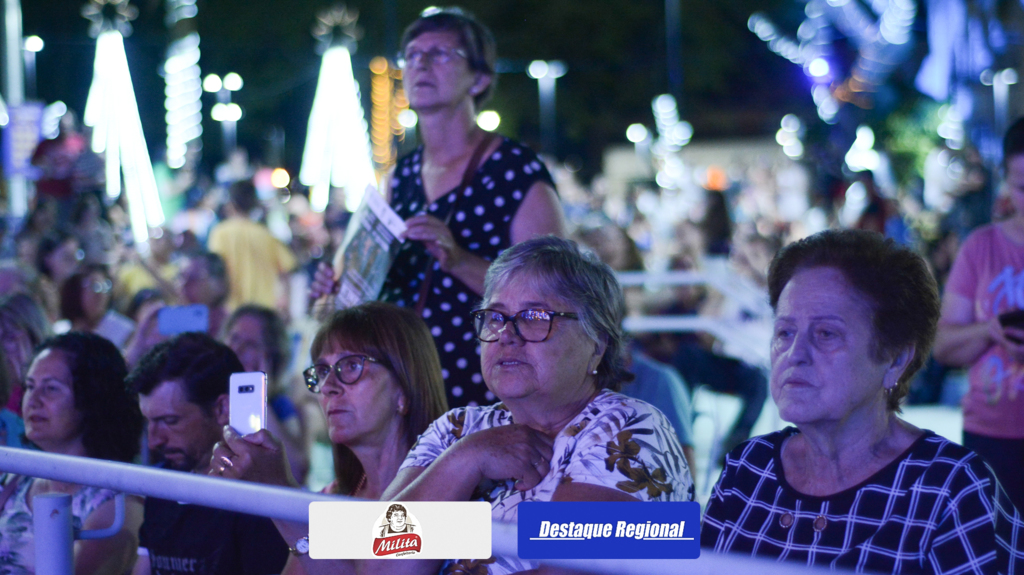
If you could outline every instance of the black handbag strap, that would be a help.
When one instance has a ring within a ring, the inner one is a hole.
[[[456,192],[469,186],[477,170],[480,161],[483,155],[492,142],[493,138],[492,134],[486,134],[475,149],[465,170],[459,186]],[[432,283],[435,259],[432,255],[428,260],[425,273],[414,308],[417,314],[421,316]],[[456,211],[456,206],[453,202],[443,222],[447,228],[453,213]]]

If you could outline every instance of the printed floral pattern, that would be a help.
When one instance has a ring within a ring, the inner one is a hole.
[[[0,513],[0,575],[29,575],[35,573],[35,548],[33,530],[33,515],[27,504],[26,497],[35,479],[17,476],[13,480],[18,482],[14,491]],[[116,496],[114,491],[85,485],[72,496],[71,511],[75,528],[80,529],[84,520],[100,505]],[[5,475],[3,483],[11,479]]]
[[[475,496],[492,504],[492,517],[498,521],[516,522],[518,504],[524,501],[550,501],[559,485],[576,482],[617,489],[642,501],[693,501],[694,495],[693,482],[674,429],[662,414],[645,402],[604,390],[555,438],[550,473],[532,491],[520,492],[514,488],[514,479],[496,482],[488,481],[478,486]],[[459,439],[475,432],[514,423],[511,412],[500,404],[494,406],[459,408],[436,420],[418,440],[401,467],[426,467]],[[517,572],[537,567],[530,562],[508,557],[495,557],[483,572],[476,570],[484,564],[466,561],[449,563],[445,574],[484,573],[494,575]]]

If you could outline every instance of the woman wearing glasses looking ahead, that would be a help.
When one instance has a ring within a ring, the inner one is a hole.
[[[406,241],[392,266],[379,299],[416,309],[428,324],[440,356],[449,404],[454,406],[491,404],[495,398],[482,383],[477,343],[467,316],[483,292],[484,277],[489,265],[501,251],[521,241],[545,234],[565,235],[564,217],[549,173],[533,152],[518,142],[483,131],[476,124],[476,114],[494,90],[496,53],[493,35],[485,26],[459,8],[429,8],[405,30],[398,60],[403,70],[403,84],[410,106],[417,114],[421,146],[400,160],[383,186],[390,203],[407,225]],[[324,264],[313,283],[313,297],[337,291],[334,273]]]
[[[674,429],[662,413],[646,403],[615,392],[634,377],[624,367],[621,321],[625,308],[622,292],[610,268],[593,254],[581,252],[574,242],[549,236],[519,243],[505,251],[488,270],[483,305],[471,315],[482,350],[482,371],[487,386],[502,402],[493,406],[457,408],[434,422],[420,437],[381,500],[408,501],[463,501],[475,499],[490,502],[494,520],[516,522],[519,503],[530,501],[692,501],[693,482]],[[537,565],[514,557],[495,557],[481,561],[455,561],[445,572],[484,572],[495,575],[535,569]],[[378,573],[437,573],[439,561],[390,561],[376,569]]]
[[[333,447],[336,479],[323,492],[376,500],[391,482],[416,438],[447,409],[437,356],[426,325],[412,311],[381,302],[371,302],[336,312],[319,329],[311,345],[312,366],[302,373],[310,392],[317,393]],[[215,445],[209,474],[283,486],[300,487],[292,476],[281,442],[265,430],[243,437],[225,426],[224,440]],[[275,520],[285,542],[293,549],[293,556],[284,569],[284,574],[349,573],[354,568],[351,561],[310,560],[308,556],[308,525]]]

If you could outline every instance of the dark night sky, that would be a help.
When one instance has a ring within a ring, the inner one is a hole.
[[[664,4],[661,0],[535,0],[508,2],[473,0],[462,3],[494,30],[503,67],[496,96],[486,107],[502,114],[502,132],[536,144],[538,137],[537,84],[522,72],[532,59],[561,59],[568,63],[569,73],[558,81],[559,157],[580,156],[586,176],[600,169],[601,152],[609,143],[624,142],[624,128],[635,121],[653,125],[649,101],[666,90]],[[235,97],[247,113],[239,125],[239,141],[256,157],[262,156],[268,131],[277,125],[286,133],[286,168],[298,169],[319,63],[310,31],[316,13],[330,4],[303,0],[198,0],[203,73],[239,72],[247,84]],[[754,10],[799,11],[802,5],[792,0],[684,0],[682,29],[684,89],[682,116],[695,125],[695,139],[773,134],[785,112],[814,113],[802,71],[771,53],[746,27],[747,16]],[[91,77],[94,42],[87,34],[88,22],[80,16],[82,0],[34,0],[23,2],[24,35],[40,35],[47,45],[37,58],[39,96],[46,101],[63,100],[73,109],[82,111]],[[161,0],[133,0],[140,13],[126,47],[147,139],[155,156],[163,147],[163,83],[157,72],[169,37]],[[370,57],[389,53],[386,29],[400,31],[427,3],[398,0],[349,3],[360,11],[359,23],[364,33],[355,56],[358,78],[367,93],[369,73],[364,68]],[[220,159],[219,129],[207,116],[204,127],[204,158],[207,163]],[[204,113],[213,104],[204,100]]]

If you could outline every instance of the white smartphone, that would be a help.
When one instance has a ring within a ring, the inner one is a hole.
[[[266,428],[267,412],[267,375],[263,372],[232,373],[229,383],[229,424],[238,434],[247,435]]]

